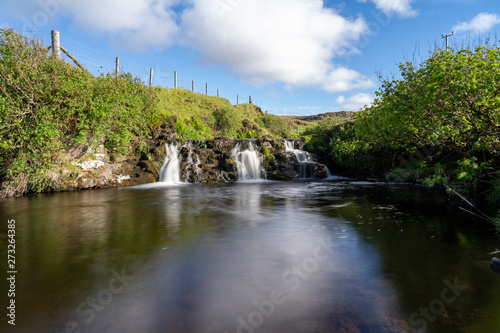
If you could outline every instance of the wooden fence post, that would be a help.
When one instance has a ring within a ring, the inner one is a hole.
[[[252,97],[250,94],[249,99],[249,104],[252,104]]]
[[[219,93],[219,89],[217,89],[217,97],[220,97]]]
[[[192,92],[194,92],[195,85],[195,81],[193,79],[192,84]]]
[[[206,83],[206,95],[208,95],[208,83]]]
[[[57,59],[61,59],[61,50],[60,45],[61,47],[60,40],[60,32],[55,30],[52,30],[51,32],[52,46],[52,53]]]
[[[150,68],[150,76],[149,85],[151,88],[153,81],[153,68]]]
[[[119,57],[116,57],[115,75],[117,79],[119,76]]]
[[[174,71],[174,88],[177,88],[177,71]]]
[[[239,94],[237,94],[237,105],[239,105]]]

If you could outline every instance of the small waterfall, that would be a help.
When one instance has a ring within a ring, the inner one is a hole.
[[[258,153],[255,149],[254,143],[249,142],[246,149],[242,148],[242,146],[239,142],[231,152],[231,156],[237,165],[238,179],[240,180],[257,179],[261,179],[261,161]]]
[[[303,144],[297,149],[295,147],[295,141],[287,140],[283,140],[285,147],[285,152],[292,152],[296,157],[299,164],[299,170],[297,170],[299,174],[299,178],[316,178],[315,171],[316,166],[320,163],[316,162],[313,155],[306,151],[302,150]],[[331,174],[327,166],[324,166],[326,170],[327,177],[331,177]]]
[[[179,154],[179,150],[175,144],[166,144],[165,147],[166,152],[165,157],[164,163],[160,170],[160,182],[171,183],[180,183],[180,169]]]
[[[202,171],[200,167],[199,168],[200,162],[199,157],[195,154],[193,154],[194,149],[195,149],[194,145],[192,141],[187,141],[181,149],[182,154],[182,148],[188,149],[188,155],[185,161],[181,165],[183,170],[182,175],[182,181],[189,183],[190,182],[196,183],[197,177]],[[193,155],[195,156],[193,160]]]

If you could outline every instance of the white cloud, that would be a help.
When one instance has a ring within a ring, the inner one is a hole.
[[[71,16],[73,27],[102,36],[108,36],[113,44],[119,48],[140,51],[145,51],[149,49],[162,50],[174,43],[179,30],[176,20],[176,14],[171,8],[181,0],[88,0],[84,1],[54,0],[20,0],[16,1],[0,1],[0,9],[11,15],[19,17],[27,28],[46,29],[51,22],[65,16]]]
[[[342,95],[337,98],[335,102],[341,106],[343,110],[348,111],[357,111],[367,106],[371,106],[375,98],[371,95],[366,93],[360,93],[353,96],[346,98]]]
[[[481,13],[476,16],[469,22],[461,22],[453,27],[453,31],[458,32],[463,32],[461,31],[467,32],[467,31],[483,33],[488,31],[492,29],[496,25],[500,23],[500,17],[496,14],[485,13]]]
[[[111,36],[114,46],[125,49],[140,51],[146,51],[150,48],[161,51],[175,42],[179,29],[175,19],[176,13],[170,8],[178,2],[177,0],[89,0],[69,2],[67,6],[74,18],[75,26],[86,29],[98,34],[103,33]]]
[[[418,11],[417,11],[412,8],[412,4],[413,0],[358,0],[358,2],[364,2],[370,1],[375,4],[376,8],[384,12],[385,14],[390,15],[395,13],[403,17],[413,17],[418,15]]]
[[[259,0],[250,1],[236,0],[193,0],[193,6],[183,12],[181,27],[184,33],[184,43],[201,51],[202,62],[227,65],[245,81],[257,85],[280,82],[291,88],[318,88],[333,92],[373,86],[373,82],[356,71],[333,65],[332,59],[355,49],[355,43],[368,29],[363,18],[344,18],[332,9],[324,8],[321,0],[302,1],[296,0],[279,1]],[[221,7],[216,4],[233,4]]]
[[[336,9],[326,8],[323,0],[186,0],[30,0],[8,1],[0,0],[0,10],[7,9],[11,15],[17,14],[32,21],[34,17],[55,20],[70,17],[74,28],[108,38],[115,47],[136,51],[163,50],[177,42],[200,51],[200,62],[226,66],[244,81],[258,86],[281,82],[287,89],[306,88],[320,89],[331,92],[338,92],[375,87],[374,81],[352,69],[338,65],[333,61],[339,56],[358,52],[356,45],[362,36],[369,33],[369,28],[363,17],[343,17]]]

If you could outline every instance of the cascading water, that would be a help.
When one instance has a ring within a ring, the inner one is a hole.
[[[200,174],[202,173],[202,169],[200,167],[200,161],[199,156],[193,153],[195,149],[194,145],[192,141],[188,141],[184,146],[189,151],[185,163],[181,163],[182,167],[182,181],[196,183]],[[182,154],[182,149],[181,152]]]
[[[166,151],[164,163],[160,170],[160,182],[169,183],[180,183],[180,173],[179,150],[175,144],[166,144],[165,147]]]
[[[255,148],[253,143],[249,142],[243,148],[239,142],[231,152],[231,156],[237,165],[238,178],[239,180],[260,179],[262,167],[261,166],[261,161],[258,153]]]
[[[285,147],[285,152],[292,152],[296,157],[299,164],[299,168],[298,172],[299,174],[299,178],[316,178],[315,172],[315,168],[319,163],[315,161],[314,157],[308,152],[301,149],[295,149],[295,142],[290,140],[283,140]],[[327,166],[324,166],[326,170],[327,177],[331,177],[331,174]]]

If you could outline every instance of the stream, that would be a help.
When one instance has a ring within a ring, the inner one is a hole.
[[[9,280],[1,279],[3,332],[361,332],[500,332],[500,276],[489,269],[488,264],[500,245],[492,226],[452,205],[446,194],[420,187],[329,179],[276,182],[263,180],[211,185],[157,183],[148,185],[6,199],[0,199],[2,272],[7,272],[8,220],[15,220],[16,241],[15,326],[7,324]]]

